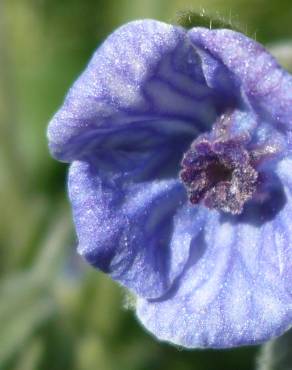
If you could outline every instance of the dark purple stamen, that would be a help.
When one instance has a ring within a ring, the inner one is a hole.
[[[257,189],[258,181],[258,173],[254,166],[253,156],[246,148],[247,136],[232,138],[228,137],[226,120],[221,118],[215,125],[213,130],[208,134],[201,135],[194,141],[182,160],[182,170],[180,173],[180,177],[186,188],[188,193],[190,202],[193,204],[203,203],[208,208],[220,210],[232,214],[240,214],[243,210],[244,204],[252,198]],[[226,119],[230,121],[229,114]]]

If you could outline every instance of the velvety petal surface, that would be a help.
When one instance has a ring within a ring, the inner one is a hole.
[[[152,298],[157,297],[166,292],[183,269],[189,254],[189,243],[179,241],[173,237],[173,229],[176,223],[182,224],[182,220],[178,217],[177,221],[175,216],[186,200],[184,188],[178,180],[167,177],[149,181],[159,171],[161,176],[163,164],[171,158],[168,145],[163,154],[163,148],[159,148],[157,153],[137,153],[135,158],[134,153],[116,152],[108,152],[86,162],[76,161],[71,166],[69,177],[69,193],[73,208],[73,213],[79,241],[78,251],[91,264],[108,273],[115,279],[139,295]],[[157,156],[157,160],[153,160],[152,156]]]
[[[201,57],[190,41],[187,31],[182,28],[151,20],[132,22],[116,30],[97,50],[86,69],[70,90],[63,105],[53,118],[49,126],[48,135],[51,153],[58,159],[66,161],[81,159],[103,144],[103,136],[118,131],[121,135],[130,128],[134,131],[138,128],[149,128],[168,135],[178,135],[187,133],[191,136],[210,128],[216,117],[227,106],[233,105],[238,95],[227,67],[210,56]],[[216,72],[216,81],[210,82],[210,69]]]
[[[240,33],[229,30],[222,29],[216,30],[210,30],[202,28],[193,28],[188,34],[192,43],[197,47],[201,48],[204,52],[209,54],[222,63],[234,74],[242,88],[242,93],[247,96],[252,105],[261,115],[262,121],[273,120],[275,125],[286,129],[291,130],[292,118],[292,79],[291,75],[281,68],[273,57],[262,45]]]
[[[270,203],[270,211],[266,206],[261,209],[251,208],[253,214],[258,213],[254,218],[241,216],[235,221],[231,221],[214,211],[206,211],[206,223],[191,247],[191,251],[188,263],[184,272],[171,290],[164,296],[156,300],[138,299],[137,314],[144,326],[161,339],[187,347],[208,347],[221,348],[259,343],[281,334],[291,326],[292,320],[292,196],[292,158],[281,161],[278,165],[276,172],[282,185],[276,188],[273,196],[274,202]],[[196,224],[192,223],[194,210],[186,206],[183,218],[188,219],[189,233],[192,234],[192,228],[196,229]],[[283,204],[275,215],[269,214],[278,204]]]

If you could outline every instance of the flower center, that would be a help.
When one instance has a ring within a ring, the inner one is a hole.
[[[258,181],[258,173],[254,167],[254,163],[253,153],[249,153],[246,147],[246,141],[247,137],[241,136],[234,138],[228,137],[228,133],[226,128],[226,115],[216,122],[213,129],[210,133],[201,135],[193,141],[190,148],[185,154],[181,164],[182,168],[180,173],[180,177],[186,188],[188,193],[189,199],[192,204],[202,204],[209,208],[214,209],[233,214],[240,214],[243,210],[244,204],[252,198],[257,189]],[[227,120],[231,120],[228,115]]]

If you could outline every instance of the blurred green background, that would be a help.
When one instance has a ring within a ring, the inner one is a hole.
[[[140,18],[154,18],[176,23],[178,11],[193,10],[221,17],[263,43],[289,42],[292,37],[292,0],[203,0],[199,1],[165,0],[0,0],[0,201],[1,207],[0,246],[0,370],[140,370],[172,369],[187,370],[253,370],[260,349],[256,347],[219,351],[188,351],[158,342],[144,331],[127,305],[125,294],[118,286],[105,276],[86,265],[75,253],[76,243],[66,191],[66,176],[67,166],[54,161],[48,154],[45,132],[49,119],[60,105],[68,88],[83,69],[94,50],[113,29],[129,20]],[[284,63],[290,60],[284,48]],[[275,48],[283,54],[282,48]]]

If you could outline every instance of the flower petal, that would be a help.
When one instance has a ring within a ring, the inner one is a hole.
[[[186,29],[151,20],[132,22],[120,28],[107,38],[93,56],[88,66],[69,92],[62,107],[53,118],[49,126],[48,133],[51,153],[58,159],[66,161],[76,160],[93,151],[93,145],[99,145],[99,136],[105,132],[111,133],[122,128],[145,126],[171,135],[188,132],[192,136],[209,128],[220,111],[230,103],[233,83],[227,68],[218,62],[213,61],[219,79],[224,81],[227,89],[221,89],[220,93],[206,82],[202,65],[203,61],[189,40]]]
[[[69,177],[69,193],[73,208],[73,213],[79,241],[78,251],[89,262],[96,267],[108,273],[115,279],[139,295],[152,298],[160,296],[166,292],[183,269],[189,254],[189,244],[176,245],[171,239],[173,224],[173,216],[177,210],[186,199],[184,188],[178,180],[169,179],[166,171],[165,177],[161,178],[163,164],[170,159],[168,146],[163,156],[163,148],[159,148],[159,153],[137,153],[136,157],[131,153],[115,152],[104,152],[97,157],[86,162],[74,161],[71,167]],[[154,176],[157,180],[151,181]]]
[[[276,190],[284,192],[285,202],[271,220],[270,212],[281,199],[276,199],[270,209],[261,209],[261,214],[257,215],[258,219],[243,217],[234,222],[214,211],[205,211],[208,215],[204,226],[191,247],[190,257],[185,269],[171,290],[165,295],[156,300],[137,299],[137,315],[145,327],[161,339],[190,348],[201,347],[221,348],[260,343],[281,334],[292,325],[292,228],[291,224],[292,210],[292,159],[285,159],[278,165],[277,174],[284,187]],[[192,218],[192,212],[186,207],[184,216]],[[193,225],[189,224],[189,234]]]
[[[194,28],[188,32],[190,38],[195,47],[201,48],[205,52],[211,54],[214,58],[221,61],[235,76],[242,87],[243,92],[262,115],[262,119],[272,119],[280,126],[290,130],[290,126],[292,122],[292,77],[278,65],[277,61],[260,44],[241,34],[230,30],[210,30],[202,28]]]

